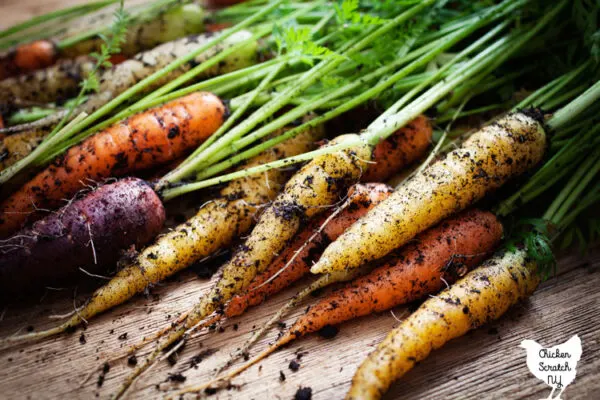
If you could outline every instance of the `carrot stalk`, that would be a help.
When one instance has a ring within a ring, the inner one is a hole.
[[[497,246],[502,236],[502,226],[492,213],[476,210],[466,212],[448,220],[418,236],[415,241],[372,271],[328,295],[313,306],[291,326],[287,332],[272,345],[249,362],[229,373],[206,384],[177,392],[177,395],[198,391],[222,381],[228,381],[276,350],[295,339],[310,333],[316,332],[325,326],[338,324],[354,318],[385,310],[422,298],[428,294],[436,292],[479,263]]]
[[[196,93],[140,114],[95,135],[69,151],[40,173],[0,205],[1,214],[0,223],[0,237],[5,237],[18,229],[28,220],[37,215],[31,215],[37,207],[45,208],[54,207],[63,199],[72,196],[84,186],[86,181],[95,180],[122,175],[168,162],[178,158],[197,146],[215,131],[223,122],[225,114],[225,107],[219,98],[209,93]]]

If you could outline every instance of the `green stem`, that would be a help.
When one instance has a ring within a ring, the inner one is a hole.
[[[460,84],[485,69],[490,70],[497,67],[503,63],[522,46],[555,18],[562,9],[567,4],[567,0],[563,0],[543,17],[535,26],[530,29],[511,34],[512,40],[505,38],[501,39],[476,56],[463,67],[433,87],[419,98],[397,114],[381,119],[381,117],[368,127],[363,134],[368,143],[375,144],[386,138],[437,102]]]
[[[436,0],[427,0],[411,8],[373,31],[348,43],[344,46],[342,55],[329,60],[325,60],[303,74],[297,85],[290,86],[247,118],[240,124],[225,135],[221,136],[214,144],[195,157],[194,166],[197,169],[209,160],[216,156],[231,143],[239,139],[288,103],[293,98],[312,85],[319,79],[336,68],[349,57],[359,52],[379,37],[387,33],[415,15]],[[162,178],[159,187],[163,187],[175,183]]]
[[[585,111],[600,98],[600,79],[594,85],[576,99],[555,113],[551,119],[546,124],[553,130],[558,130],[567,124],[581,113]]]
[[[543,217],[555,224],[559,224],[571,206],[580,196],[583,191],[600,170],[600,148],[596,148],[584,161],[561,193],[557,199],[565,198],[561,205],[557,200]],[[560,204],[558,209],[555,208]]]
[[[552,110],[565,103],[584,92],[588,87],[588,83],[583,84],[578,86],[560,95],[555,96],[551,99],[549,99],[540,107],[544,110]]]
[[[223,60],[231,55],[247,46],[248,44],[253,42],[271,32],[270,29],[261,29],[249,38],[235,45],[221,51],[216,55],[196,66],[190,70],[167,83],[160,88],[154,91],[132,106],[144,109],[153,100],[168,93],[192,79],[196,77],[203,72],[217,65]]]
[[[361,144],[361,139],[357,137],[352,137],[347,140],[339,144],[321,148],[320,149],[295,156],[239,171],[203,181],[188,184],[168,189],[162,193],[162,197],[165,202],[176,197],[193,191],[223,183],[248,176],[266,172],[272,169],[286,167],[307,161],[319,156],[332,153],[349,148],[357,146]]]
[[[9,126],[22,124],[32,122],[53,114],[57,111],[55,108],[46,108],[34,107],[30,109],[22,109],[12,114],[7,120]]]
[[[407,93],[401,98],[391,107],[384,112],[374,123],[378,121],[382,121],[397,112],[419,93],[431,84],[435,82],[456,64],[478,49],[494,37],[508,25],[507,20],[492,29],[472,44],[468,46],[447,63],[428,79]],[[480,28],[484,24],[488,23],[494,17],[491,15],[490,20],[486,19],[479,20],[479,22],[469,27],[463,32],[458,32],[457,41],[465,37],[476,29]]]
[[[222,162],[206,168],[198,174],[197,179],[203,179],[223,171],[242,161],[252,157],[269,148],[301,133],[344,113],[376,96],[394,84],[398,79],[419,68],[424,66],[439,54],[459,41],[480,26],[476,25],[456,34],[420,48],[403,57],[406,62],[418,56],[422,56],[409,65],[370,89],[362,92],[351,101],[329,112],[266,142],[232,157]],[[465,50],[464,54],[458,56],[435,75],[439,79],[450,67],[472,51],[487,41],[504,27],[504,25],[497,27],[480,39],[472,46]],[[427,49],[428,53],[421,55]]]
[[[254,101],[256,97],[264,88],[281,70],[282,64],[280,64],[278,68],[274,69],[270,74],[266,76],[260,84],[251,92],[249,97],[246,100],[210,138],[197,149],[183,162],[175,169],[163,177],[156,186],[155,190],[158,191],[162,189],[161,183],[172,181],[177,181],[189,175],[194,171],[195,165],[193,165],[194,158],[200,154],[226,132],[235,122],[248,108]]]
[[[557,78],[535,91],[513,108],[513,112],[527,107],[537,106],[540,107],[548,98],[552,96],[573,80],[586,67],[587,63],[574,70],[569,72]]]
[[[577,161],[583,152],[589,149],[585,146],[600,132],[600,124],[593,129],[586,132],[583,131],[578,135],[572,138],[549,160],[515,193],[505,200],[498,206],[496,214],[500,216],[505,216],[511,213],[517,208],[532,201],[551,187],[557,182],[573,170],[577,165]]]
[[[589,207],[596,203],[600,201],[600,184],[596,184],[596,186],[587,192],[585,196],[577,201],[577,206],[569,212],[564,215],[557,224],[556,228],[559,233],[564,231],[575,219],[578,215]],[[554,236],[558,238],[558,235]]]

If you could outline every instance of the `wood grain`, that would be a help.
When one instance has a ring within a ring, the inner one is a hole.
[[[597,378],[600,361],[599,326],[600,250],[585,257],[574,255],[561,260],[560,276],[545,283],[527,303],[517,306],[499,321],[452,342],[421,364],[394,386],[388,398],[426,399],[537,398],[547,397],[547,388],[526,370],[524,352],[517,346],[523,338],[534,339],[547,346],[562,342],[577,332],[583,340],[584,352],[578,367],[578,378],[565,392],[564,399],[587,399],[600,397],[600,383]],[[131,369],[125,359],[114,362],[101,388],[97,385],[98,372],[82,387],[78,386],[89,372],[146,335],[167,324],[188,307],[209,287],[209,281],[199,279],[190,271],[152,291],[150,298],[141,297],[92,321],[87,330],[1,352],[0,392],[4,398],[108,398]],[[221,392],[210,398],[227,399],[292,398],[299,386],[311,386],[314,399],[342,398],[359,363],[397,322],[389,311],[344,324],[336,338],[329,341],[313,334],[278,352],[234,381],[241,388]],[[205,331],[188,343],[174,366],[165,361],[159,363],[138,381],[129,399],[162,398],[164,389],[172,389],[175,385],[165,382],[170,374],[181,372],[187,379],[185,384],[202,382],[211,377],[213,371],[244,339],[302,285],[300,284],[240,317],[222,324],[223,330]],[[37,330],[52,325],[47,315],[72,311],[73,304],[69,294],[52,293],[36,305],[7,307],[0,325],[0,336],[10,335],[31,325]],[[188,369],[192,358],[209,348],[218,351],[201,362],[196,369]],[[303,354],[299,372],[293,372],[287,367],[299,352]],[[274,339],[275,331],[257,345],[255,351]],[[302,308],[286,319],[288,323],[302,312]],[[285,382],[279,382],[280,370],[287,376]],[[405,309],[394,309],[394,315],[401,316]]]

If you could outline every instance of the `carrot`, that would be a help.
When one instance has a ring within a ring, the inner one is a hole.
[[[298,231],[302,220],[323,212],[325,207],[333,205],[339,198],[339,193],[350,184],[357,181],[369,165],[367,161],[371,159],[372,150],[368,145],[318,157],[302,168],[286,185],[284,190],[267,210],[262,215],[258,223],[247,240],[224,267],[223,277],[210,292],[207,296],[203,297],[189,318],[188,328],[196,324],[198,320],[215,311],[217,307],[232,298],[235,294],[249,285],[252,279],[272,262],[275,256]],[[407,138],[402,147],[409,153],[412,149],[412,142],[417,135],[430,135],[430,130],[425,129]],[[353,135],[342,135],[330,143],[335,144],[348,139]]]
[[[122,52],[125,56],[132,56],[138,53],[155,47],[163,43],[171,41],[190,35],[202,32],[204,23],[204,12],[201,6],[197,4],[181,4],[163,10],[149,20],[134,21],[128,28],[124,41],[120,47]],[[97,37],[78,42],[63,48],[61,56],[69,58],[100,51],[103,40]],[[69,37],[65,36],[64,40],[69,41]]]
[[[469,273],[450,288],[424,302],[421,307],[392,331],[364,361],[355,373],[347,399],[380,399],[394,380],[398,379],[429,355],[432,350],[439,348],[452,339],[463,335],[469,331],[502,316],[509,308],[532,294],[540,282],[536,263],[528,259],[524,251],[519,250],[513,253],[508,252],[497,256],[487,261],[479,268]]]
[[[91,113],[115,97],[157,71],[168,65],[175,60],[190,53],[199,48],[212,39],[214,34],[194,35],[165,43],[150,50],[139,54],[109,69],[103,71],[100,75],[98,92],[89,96],[87,100],[73,111],[72,115],[77,115],[82,112]],[[221,52],[253,37],[251,32],[242,30],[225,39],[220,43],[200,54],[191,62],[183,65],[145,87],[145,93],[156,89],[190,70],[194,65],[199,64]],[[258,43],[254,41],[246,46],[240,51],[224,58],[222,62],[203,72],[199,78],[221,74],[243,68],[253,63],[256,57]],[[61,111],[31,123],[10,127],[6,131],[14,132],[52,125],[59,121],[66,115],[67,111]],[[21,96],[28,97],[37,92],[38,88],[24,84],[21,89]],[[43,84],[50,86],[62,84],[57,79]]]
[[[120,250],[132,245],[139,246],[148,242],[161,231],[165,218],[165,211],[159,198],[149,185],[137,178],[128,178],[117,182],[101,186],[84,197],[70,203],[55,213],[50,214],[30,227],[22,230],[10,238],[2,241],[0,247],[0,291],[3,297],[18,294],[44,286],[52,285],[76,274],[80,266],[90,273],[95,273],[118,260]]]
[[[58,53],[55,45],[52,41],[46,40],[39,40],[33,42],[20,45],[0,57],[0,79],[4,79],[50,66],[56,61]]]
[[[271,263],[267,269],[256,277],[244,293],[234,296],[225,308],[225,316],[230,317],[242,314],[248,307],[259,304],[267,298],[299,279],[309,272],[310,267],[307,260],[311,254],[320,253],[323,241],[330,242],[335,239],[353,223],[390,194],[389,187],[381,184],[354,185],[348,192],[348,208],[343,210],[329,222],[332,212],[310,222],[306,228],[295,236],[293,240],[279,256]],[[373,158],[366,173],[361,176],[361,181],[369,182],[373,177],[383,181],[422,155],[429,145],[431,130],[426,117],[420,116],[405,128],[397,131],[389,138],[376,145],[373,154]],[[406,151],[407,147],[413,150],[410,153]],[[414,135],[414,140],[407,139]],[[275,279],[271,277],[280,273]],[[318,229],[324,225],[323,231]],[[271,279],[270,283],[264,283]]]
[[[443,159],[422,171],[397,189],[393,194],[370,211],[327,247],[320,259],[311,269],[313,273],[321,268],[328,251],[335,250],[345,256],[344,260],[333,259],[341,268],[326,268],[320,277],[293,297],[265,324],[248,340],[236,355],[240,355],[261,337],[263,333],[311,293],[332,284],[353,279],[370,268],[368,262],[386,255],[393,250],[392,243],[397,243],[398,248],[414,238],[417,234],[474,202],[488,192],[498,187],[512,176],[524,172],[541,160],[545,147],[545,135],[540,123],[523,114],[515,114],[479,131],[464,143],[463,147],[450,153]],[[367,237],[354,237],[354,242],[349,239],[348,233],[368,229],[380,233],[379,237],[369,232]],[[342,249],[338,247],[341,240],[350,248]],[[368,257],[369,251],[379,253],[379,257]],[[383,208],[382,213],[376,213]]]
[[[37,207],[46,208],[55,207],[62,199],[70,197],[83,187],[87,181],[123,175],[165,163],[180,157],[197,146],[220,127],[225,117],[225,107],[219,98],[209,93],[194,93],[158,107],[138,114],[123,122],[114,125],[73,147],[30,181],[0,205],[0,236],[5,237],[19,228],[35,215],[30,215]]]
[[[269,266],[265,271],[256,276],[245,292],[234,296],[225,308],[225,316],[230,317],[241,315],[248,307],[258,305],[267,298],[309,273],[310,267],[307,261],[311,256],[322,251],[322,243],[334,240],[353,223],[374,206],[389,196],[390,192],[388,185],[370,183],[365,185],[354,185],[348,192],[348,201],[345,208],[330,221],[333,211],[310,222]],[[361,177],[361,181],[369,183],[373,177],[383,182],[396,172],[422,155],[429,145],[431,130],[425,116],[420,116],[405,128],[397,131],[389,138],[376,145],[373,154],[373,158],[367,171]],[[406,148],[412,148],[412,153],[407,152]],[[407,139],[414,135],[413,141]],[[275,279],[271,277],[280,273]]]
[[[374,270],[326,296],[304,314],[275,342],[249,362],[233,371],[206,384],[182,390],[179,394],[200,390],[223,380],[229,380],[266,357],[277,349],[301,336],[315,332],[328,325],[333,325],[376,312],[380,312],[422,298],[427,295],[436,292],[479,263],[495,248],[502,238],[503,227],[492,213],[476,210],[472,210],[448,220],[420,234],[413,243],[401,249],[398,254],[388,259]]]
[[[249,307],[260,304],[268,297],[279,292],[310,272],[310,260],[323,249],[323,244],[335,239],[348,227],[374,206],[391,194],[391,188],[385,184],[369,183],[353,185],[349,190],[347,206],[328,223],[327,221],[334,212],[328,213],[312,221],[299,233],[295,237],[285,249],[269,266],[264,272],[256,276],[245,292],[234,296],[225,308],[224,313],[228,318],[240,315]],[[276,278],[266,283],[270,279],[281,270],[282,272]],[[325,227],[320,230],[321,225]]]
[[[9,78],[0,81],[0,104],[12,104],[23,102],[48,103],[69,98],[77,93],[80,81],[92,70],[94,64],[92,59],[88,57],[81,57],[71,60],[64,60],[50,67],[19,76]]]
[[[382,141],[376,145],[373,154],[373,162],[361,179],[365,182],[381,182],[389,180],[393,173],[401,170],[415,161],[423,155],[426,149],[430,146],[432,130],[426,116],[421,115],[399,130],[387,139]]]
[[[0,143],[0,171],[14,164],[28,154],[41,143],[45,136],[49,133],[49,129],[38,129],[9,135],[3,138]]]
[[[157,239],[155,243],[141,251],[131,264],[119,271],[115,277],[95,292],[85,306],[69,320],[57,327],[49,330],[6,339],[5,342],[12,342],[39,339],[64,332],[101,313],[124,302],[151,285],[163,280],[197,261],[209,256],[219,249],[231,244],[234,239],[248,230],[251,226],[261,205],[272,200],[283,186],[290,173],[283,170],[273,170],[264,175],[247,177],[231,183],[221,190],[220,195],[202,207],[196,215]],[[315,128],[282,143],[254,158],[247,164],[256,165],[308,151],[314,147],[314,142],[322,137],[324,130]]]
[[[258,222],[245,242],[222,269],[220,277],[213,287],[187,315],[184,323],[158,344],[153,352],[132,373],[124,382],[116,394],[117,398],[123,395],[136,378],[146,370],[156,360],[163,350],[186,337],[189,332],[208,323],[204,320],[234,296],[247,287],[258,273],[262,272],[272,262],[276,255],[299,230],[302,222],[322,212],[338,200],[341,192],[352,183],[358,181],[363,171],[368,168],[372,149],[367,143],[353,148],[317,157],[307,164],[287,182],[283,190],[274,201],[261,215]],[[333,140],[330,144],[342,143],[347,140],[354,140],[357,135],[342,135]],[[406,139],[410,142],[416,135],[431,135],[431,129],[428,124],[425,129]],[[402,148],[411,151],[412,145],[403,143]]]
[[[363,263],[383,257],[394,249],[405,244],[420,232],[452,214],[466,208],[512,178],[528,171],[541,161],[546,147],[546,136],[542,125],[530,116],[517,112],[507,116],[473,134],[461,147],[449,153],[442,159],[423,170],[399,188],[393,195],[376,207],[327,247],[319,261],[310,270],[314,273],[326,273],[346,271],[359,267]]]

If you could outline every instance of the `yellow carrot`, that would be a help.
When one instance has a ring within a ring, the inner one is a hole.
[[[310,270],[314,273],[328,273],[354,269],[367,262],[382,257],[405,244],[421,232],[447,217],[466,208],[511,179],[529,170],[542,160],[546,146],[546,136],[541,123],[522,113],[513,113],[483,128],[474,134],[460,147],[412,178],[350,228],[327,248],[318,262]]]
[[[479,268],[469,273],[450,288],[424,302],[421,307],[392,331],[364,361],[356,371],[346,400],[380,399],[388,389],[394,380],[398,379],[429,355],[431,351],[439,348],[452,339],[459,337],[471,330],[500,317],[513,305],[531,295],[537,287],[540,281],[535,261],[527,259],[526,252],[520,250],[513,253],[508,252],[490,259]]]

